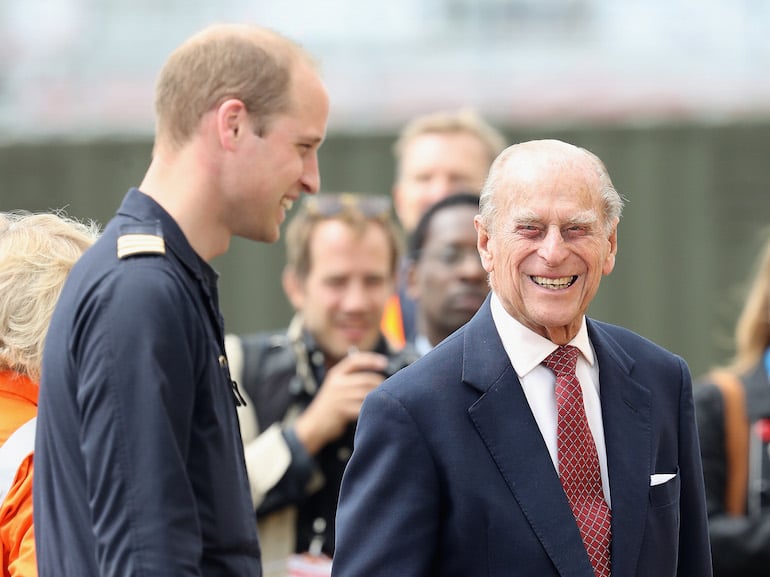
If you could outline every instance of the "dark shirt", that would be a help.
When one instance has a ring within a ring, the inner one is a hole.
[[[765,577],[770,563],[770,444],[757,424],[770,425],[770,381],[762,362],[741,377],[745,393],[746,416],[750,425],[749,442],[749,473],[747,493],[747,514],[743,516],[731,516],[726,513],[726,484],[729,471],[725,439],[725,404],[720,390],[714,383],[703,381],[693,388],[703,466],[713,563],[714,577]]]
[[[341,437],[323,447],[315,457],[310,456],[293,433],[293,429],[288,423],[282,432],[291,453],[291,463],[282,478],[265,496],[256,513],[260,518],[288,506],[297,506],[297,515],[295,552],[311,551],[311,542],[316,541],[323,552],[332,557],[334,551],[337,498],[343,473],[352,451],[355,425],[351,423]],[[241,337],[244,365],[241,385],[253,401],[249,406],[254,409],[261,434],[273,424],[283,422],[289,412],[300,413],[311,403],[326,376],[326,364],[324,355],[310,335],[305,331],[297,343],[285,332],[277,333],[260,333]],[[392,352],[383,337],[374,351],[389,357],[391,373],[417,359],[417,354],[408,348],[400,352]],[[304,383],[297,368],[307,358],[310,380]],[[310,482],[315,475],[323,480],[320,487]]]
[[[77,263],[69,277],[51,323],[43,365],[35,461],[34,516],[39,573],[43,577],[94,577],[104,575],[181,576],[261,576],[259,546],[229,372],[224,354],[223,323],[218,304],[216,272],[196,254],[174,220],[151,198],[132,188],[98,242]],[[117,243],[128,233],[143,233],[154,239],[162,235],[166,253],[158,254],[157,247],[118,258]]]

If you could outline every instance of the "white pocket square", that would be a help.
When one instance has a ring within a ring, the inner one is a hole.
[[[663,484],[676,477],[676,473],[661,473],[657,474],[652,474],[650,477],[650,486],[654,486]]]

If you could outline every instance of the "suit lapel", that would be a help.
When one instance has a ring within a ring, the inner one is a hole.
[[[645,529],[651,469],[651,393],[649,389],[636,381],[629,375],[634,361],[600,326],[589,320],[588,325],[590,339],[596,352],[599,371],[601,405],[607,455],[613,520],[612,555],[612,574],[620,576],[633,575],[636,567]]]
[[[492,320],[488,299],[484,306],[467,326],[465,332],[463,381],[483,392],[481,396],[469,409],[469,416],[516,501],[555,566],[562,575],[574,577],[593,577],[593,572],[560,482],[536,422]],[[576,572],[576,561],[580,560],[581,568]]]

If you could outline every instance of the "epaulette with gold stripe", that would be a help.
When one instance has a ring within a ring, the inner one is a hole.
[[[122,259],[132,256],[140,255],[165,254],[165,243],[159,223],[149,223],[145,224],[134,224],[121,227],[122,234],[117,238],[117,258]]]

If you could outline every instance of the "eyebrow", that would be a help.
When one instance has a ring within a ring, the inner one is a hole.
[[[592,225],[598,222],[598,217],[595,211],[590,209],[578,213],[571,218],[568,224],[588,225]]]
[[[579,225],[592,225],[598,223],[598,217],[595,210],[589,209],[575,214],[562,226]],[[538,223],[543,221],[536,212],[530,209],[521,209],[512,216],[512,220],[515,225]]]
[[[511,219],[514,224],[526,224],[540,221],[539,217],[533,210],[529,209],[520,209],[515,213],[513,214]]]
[[[323,142],[325,137],[314,135],[298,135],[297,140],[305,144],[315,145]]]

